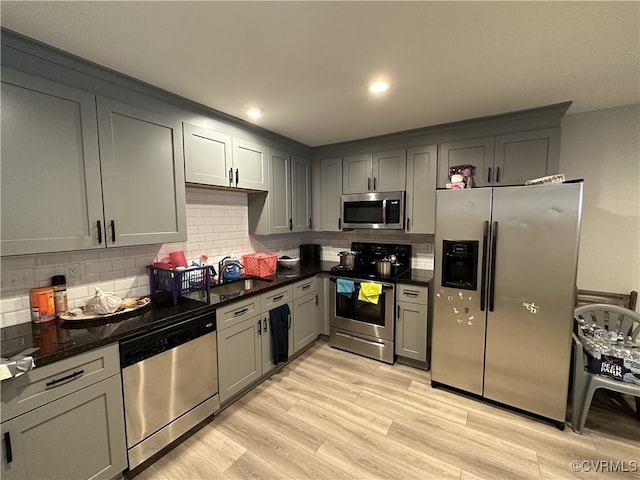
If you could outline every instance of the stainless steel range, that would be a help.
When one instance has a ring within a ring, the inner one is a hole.
[[[331,277],[330,346],[392,364],[395,360],[395,286],[397,278],[410,273],[411,261],[411,245],[388,244],[353,242],[350,250],[356,254],[353,270],[337,266],[333,268]]]

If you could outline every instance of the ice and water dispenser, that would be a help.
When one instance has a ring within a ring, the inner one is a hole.
[[[477,290],[477,280],[478,252],[479,242],[476,240],[465,241],[455,240],[443,240],[442,261],[442,286],[468,290]]]

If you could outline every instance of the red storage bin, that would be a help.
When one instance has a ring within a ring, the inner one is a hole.
[[[247,276],[268,277],[276,274],[277,262],[277,254],[254,253],[253,254],[243,255],[244,274]]]

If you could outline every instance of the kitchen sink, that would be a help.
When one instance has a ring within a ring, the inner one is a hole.
[[[257,278],[245,278],[241,279],[230,281],[217,285],[212,286],[209,291],[213,294],[216,294],[222,296],[237,294],[250,289],[268,284],[272,282],[272,280]]]

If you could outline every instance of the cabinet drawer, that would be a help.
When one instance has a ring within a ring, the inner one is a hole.
[[[428,288],[425,286],[414,285],[408,284],[397,284],[397,290],[396,297],[397,301],[407,302],[412,303],[418,304],[427,305],[428,293]]]
[[[68,358],[43,367],[37,368],[11,380],[4,381],[2,385],[2,421],[7,420],[112,376],[120,372],[118,343],[114,343],[107,346]]]
[[[235,325],[252,316],[260,314],[260,296],[256,295],[245,300],[240,300],[217,309],[216,312],[217,332]]]
[[[271,290],[266,294],[261,295],[261,312],[265,313],[272,309],[280,306],[291,301],[292,297],[292,289],[291,285],[288,286]]]
[[[293,288],[294,292],[294,299],[297,299],[303,296],[313,292],[317,292],[317,277],[313,277],[302,281],[298,282],[294,284]]]

